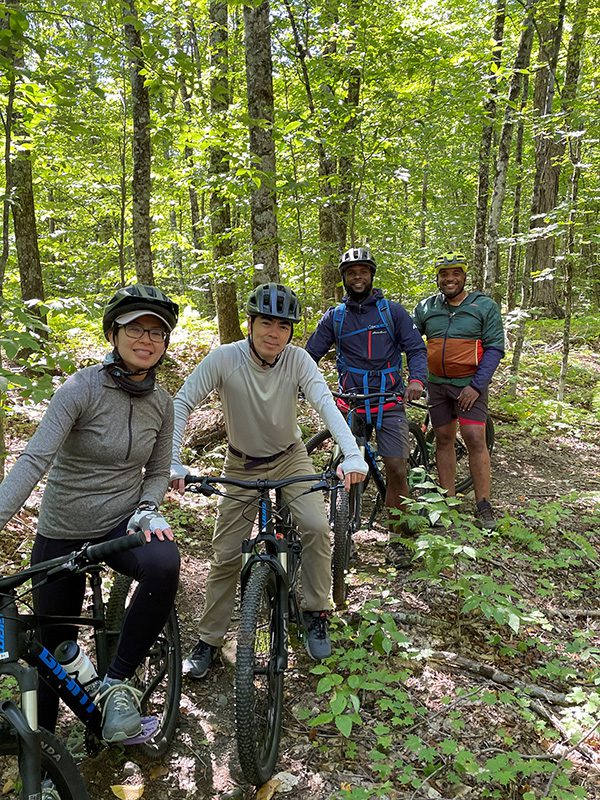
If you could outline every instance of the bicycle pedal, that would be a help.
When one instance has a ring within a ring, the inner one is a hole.
[[[141,722],[142,729],[141,733],[136,736],[124,740],[118,743],[120,744],[125,745],[132,745],[143,744],[152,738],[158,729],[159,725],[159,719],[155,716],[151,716],[147,717],[142,717]]]

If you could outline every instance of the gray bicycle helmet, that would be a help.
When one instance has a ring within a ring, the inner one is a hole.
[[[349,249],[341,256],[339,264],[339,270],[342,276],[348,267],[357,264],[363,264],[369,267],[372,275],[375,275],[376,269],[376,263],[372,256],[369,247],[354,247]]]
[[[283,285],[275,283],[267,283],[258,286],[251,292],[247,300],[246,309],[249,316],[259,315],[283,319],[295,323],[300,321],[301,310],[298,298],[294,291]]]
[[[103,318],[103,329],[106,339],[117,318],[128,313],[138,311],[148,311],[158,316],[163,320],[169,331],[173,329],[177,323],[179,310],[178,304],[173,301],[156,287],[142,284],[134,284],[119,289],[108,302],[105,308]]]

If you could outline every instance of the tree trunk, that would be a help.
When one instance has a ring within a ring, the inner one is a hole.
[[[200,259],[202,252],[202,227],[199,208],[198,193],[194,180],[195,170],[194,154],[192,148],[187,142],[184,146],[184,159],[189,177],[188,182],[188,191],[190,207],[191,232],[192,238],[193,256],[195,261]],[[191,128],[194,124],[194,118],[191,100],[193,92],[188,87],[185,76],[182,69],[179,73],[179,85],[181,101]],[[196,29],[191,16],[188,22],[190,39],[192,43],[192,48],[198,58],[198,47]],[[179,28],[175,27],[175,40],[177,49],[181,54],[183,50]]]
[[[319,183],[321,190],[321,198],[319,206],[319,242],[321,250],[321,296],[323,309],[341,299],[343,290],[338,269],[339,257],[345,246],[346,225],[340,227],[338,215],[339,208],[336,202],[335,184],[338,172],[337,160],[325,150],[324,141],[326,137],[322,131],[317,128],[315,135],[319,160]],[[289,0],[284,1],[294,38],[297,56],[309,110],[312,116],[316,117],[316,110],[308,66],[310,52],[303,40]],[[335,40],[331,40],[325,48],[326,53],[334,54],[336,50]],[[322,88],[323,92],[332,92],[331,87],[324,84]]]
[[[119,260],[120,282],[121,286],[125,286],[126,282],[126,254],[125,249],[127,198],[127,107],[126,81],[123,76],[123,91],[121,96],[122,116],[121,132],[119,142],[120,185],[119,202],[118,238],[119,246]]]
[[[4,156],[5,188],[2,206],[2,249],[0,257],[0,298],[3,297],[4,278],[10,250],[10,198],[12,193],[11,154],[13,111],[16,85],[15,70],[11,68],[8,78],[9,84],[7,94],[7,100],[5,116],[4,140]],[[7,17],[1,17],[0,22],[0,31],[8,25]],[[13,59],[10,52],[6,53],[8,62]]]
[[[8,157],[7,183],[11,188],[10,202],[11,204],[22,300],[44,300],[44,291],[38,243],[30,149],[21,145],[29,141],[29,136],[23,125],[23,119],[19,109],[18,90],[16,83],[16,74],[25,72],[25,62],[22,38],[17,44],[16,35],[10,37],[6,55],[13,84],[10,104],[11,118],[7,123],[7,141],[11,136],[15,146],[12,156],[9,141],[6,153]]]
[[[429,162],[425,161],[423,167],[423,176],[421,190],[420,237],[420,246],[422,250],[426,247],[427,237],[428,194]]]
[[[479,154],[479,163],[476,214],[473,251],[472,287],[481,291],[484,281],[486,225],[488,210],[490,162],[497,103],[497,82],[495,76],[501,64],[502,47],[506,12],[506,0],[497,0],[493,34],[493,52],[491,62],[491,74],[487,77],[490,84],[483,104],[483,126]]]
[[[338,170],[339,176],[339,186],[337,208],[338,229],[337,233],[340,252],[344,251],[349,227],[351,232],[350,241],[354,245],[354,238],[356,203],[351,201],[354,193],[355,182],[355,159],[356,147],[352,139],[357,119],[356,113],[359,107],[361,86],[361,71],[355,64],[356,41],[351,37],[346,49],[346,54],[348,61],[351,65],[348,71],[348,85],[345,104],[346,116],[347,120],[343,127],[344,141],[343,151],[339,158]],[[350,18],[348,25],[354,35],[356,27],[358,11],[361,0],[350,0],[349,11]]]
[[[250,201],[255,284],[279,280],[278,238],[276,196],[276,184],[275,144],[273,136],[274,108],[269,0],[264,0],[258,6],[244,6],[246,80],[248,109],[250,119],[249,128],[250,152],[260,185],[252,190]]]
[[[558,387],[557,398],[561,402],[564,398],[570,346],[570,336],[573,296],[573,264],[575,257],[575,228],[581,168],[581,140],[577,139],[572,146],[571,158],[572,162],[572,172],[570,190],[570,205],[568,237],[565,265],[564,306],[563,351]]]
[[[244,338],[240,326],[235,283],[229,279],[233,249],[231,238],[231,211],[229,203],[219,188],[225,184],[230,169],[229,156],[222,146],[213,146],[210,151],[209,164],[209,171],[214,188],[210,196],[210,215],[215,275],[213,294],[216,307],[220,342],[223,344]],[[227,2],[210,2],[209,10],[210,24],[211,87],[211,115],[215,121],[226,116],[229,110],[230,100],[230,91],[228,75],[228,11]]]
[[[527,73],[524,77],[520,114],[515,145],[515,186],[511,232],[511,244],[509,248],[506,288],[506,303],[508,312],[516,307],[516,300],[519,260],[521,249],[518,238],[520,231],[520,216],[524,174],[523,163],[524,115],[528,100],[529,88],[529,79]]]
[[[549,216],[556,205],[558,193],[560,166],[557,161],[558,151],[550,126],[556,83],[556,71],[562,36],[566,0],[560,0],[556,25],[546,21],[540,25],[540,66],[536,74],[534,94],[534,109],[537,113],[537,131],[535,136],[536,164],[530,222],[530,240],[527,247],[525,272],[528,277],[534,271],[539,276],[533,284],[531,304],[547,308],[553,315],[562,316],[562,310],[556,298],[554,265],[555,249],[555,233],[548,226],[551,220]]]
[[[538,0],[528,0],[522,31],[511,78],[499,144],[496,169],[487,236],[487,260],[484,287],[489,294],[493,294],[498,278],[498,242],[500,219],[506,191],[510,150],[515,117],[517,100],[521,92],[523,72],[528,69],[533,39],[533,12]]]
[[[128,50],[132,96],[133,135],[132,148],[133,155],[132,206],[132,224],[136,274],[138,282],[154,285],[150,236],[151,161],[151,139],[150,102],[148,90],[145,84],[145,66],[138,18],[134,0],[123,0],[124,22],[124,29]]]

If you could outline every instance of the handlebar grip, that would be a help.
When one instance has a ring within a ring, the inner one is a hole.
[[[145,535],[143,531],[138,532],[120,537],[119,538],[87,546],[85,550],[85,557],[89,562],[94,563],[104,561],[109,556],[119,552],[140,546],[146,543]]]
[[[208,497],[219,493],[217,489],[208,483],[206,476],[199,476],[191,474],[187,474],[184,478],[184,482],[185,488],[197,494],[201,494]]]

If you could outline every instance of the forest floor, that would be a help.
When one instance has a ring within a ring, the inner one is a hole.
[[[597,726],[600,703],[600,528],[596,512],[600,491],[600,454],[597,425],[578,430],[560,429],[539,437],[523,433],[514,423],[496,419],[496,444],[493,456],[493,497],[499,514],[508,514],[496,534],[471,533],[478,558],[466,564],[458,552],[442,570],[418,562],[410,573],[399,573],[384,561],[385,530],[360,531],[347,608],[333,614],[334,658],[319,675],[299,642],[293,644],[290,669],[286,675],[284,728],[276,774],[261,796],[328,800],[344,789],[348,798],[384,797],[401,800],[425,798],[600,798],[600,731]],[[134,752],[114,747],[82,760],[81,767],[94,800],[116,797],[179,800],[186,798],[253,798],[256,791],[243,780],[236,753],[233,688],[236,620],[219,662],[202,682],[184,678],[180,725],[170,752],[159,765],[137,758]],[[182,555],[181,587],[177,600],[184,652],[194,645],[210,558],[214,502],[205,498],[166,498],[166,515],[177,526]],[[331,692],[322,691],[324,677],[349,675],[356,677],[354,694],[361,719],[346,738],[331,720],[311,726],[311,719],[330,709]],[[14,561],[34,532],[36,495],[9,527],[2,544],[3,562]],[[209,436],[213,453],[223,450],[216,413],[208,412],[196,422]],[[506,624],[505,608],[530,609],[531,616]],[[469,569],[480,576],[479,591],[467,586]],[[469,518],[474,499],[467,495],[460,510]],[[476,598],[471,612],[460,609],[466,598]],[[476,600],[490,599],[491,611]],[[452,542],[453,529],[440,532]],[[575,689],[566,706],[559,701]],[[575,736],[586,739],[574,748]]]

